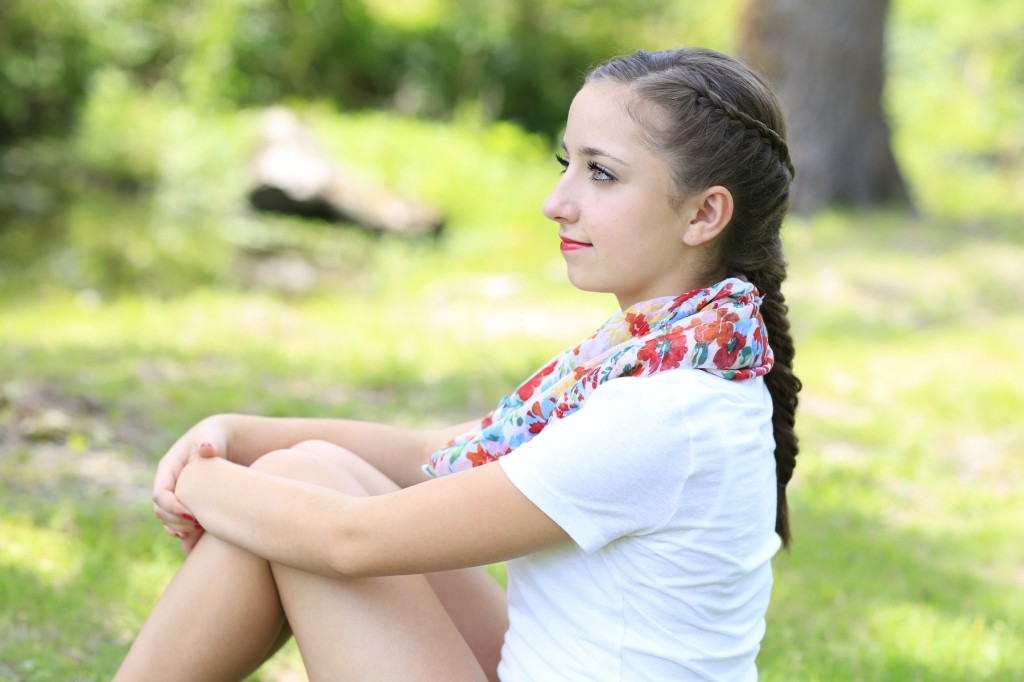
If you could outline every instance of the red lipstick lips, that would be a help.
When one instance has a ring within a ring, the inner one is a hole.
[[[562,237],[560,247],[561,251],[571,251],[585,248],[589,248],[593,245],[584,243]]]

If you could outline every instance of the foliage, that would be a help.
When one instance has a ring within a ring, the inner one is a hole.
[[[86,23],[71,0],[53,3],[30,0],[6,0],[0,7],[0,150],[7,141],[18,137],[66,130],[74,120],[74,112],[84,96],[90,72],[95,64],[87,36]]]
[[[247,106],[297,98],[329,100],[342,108],[391,107],[408,114],[447,116],[465,102],[479,102],[487,116],[518,121],[528,128],[551,135],[559,131],[567,99],[588,65],[615,52],[633,48],[668,24],[689,27],[672,33],[671,43],[708,35],[695,20],[695,9],[663,7],[662,3],[617,1],[595,5],[575,1],[499,0],[483,3],[462,0],[422,0],[397,13],[392,3],[325,0],[244,0],[167,3],[150,0],[30,1],[16,0],[0,8],[0,88],[0,144],[31,135],[66,133],[92,87],[94,96],[105,96],[93,79],[104,70],[122,71],[132,87],[168,87],[193,104]],[[409,15],[430,17],[431,21],[409,21]]]
[[[983,205],[986,212],[1018,217],[1024,209],[1024,133],[1019,122],[1024,119],[1024,54],[1019,45],[1024,24],[1024,3],[990,0],[951,5],[910,0],[895,1],[888,27],[890,78],[887,93],[887,108],[894,125],[895,152],[923,206],[969,218]]]
[[[641,46],[655,49],[689,43],[730,49],[732,27],[742,0],[719,3],[713,13],[689,3],[498,0],[482,3],[465,0],[367,0],[341,3],[331,0],[234,0],[227,2],[166,3],[150,0],[10,1],[0,8],[0,209],[34,210],[51,204],[68,166],[120,186],[143,187],[201,176],[204,169],[190,167],[202,154],[193,136],[216,148],[220,133],[245,129],[223,118],[231,111],[281,102],[315,101],[345,110],[382,108],[413,116],[513,120],[550,138],[560,130],[566,106],[584,70],[596,60]],[[1024,187],[1024,139],[1017,124],[1024,114],[1024,73],[1017,44],[1024,17],[1020,2],[995,0],[951,6],[915,0],[893,2],[888,31],[889,84],[886,96],[898,159],[923,210],[967,216],[981,200],[988,210],[1011,216],[1020,210]],[[211,186],[212,173],[177,195],[199,204]],[[20,178],[42,170],[44,181],[26,185]],[[163,158],[170,148],[189,152],[171,155],[177,165],[170,169]],[[39,135],[57,136],[58,144],[31,143]]]

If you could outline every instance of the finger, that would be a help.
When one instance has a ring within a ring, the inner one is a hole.
[[[195,444],[195,454],[200,457],[228,457],[226,435],[223,429],[215,423],[207,422],[203,422],[192,438]]]
[[[199,532],[188,535],[182,540],[182,548],[185,554],[188,555],[199,541],[203,534],[203,532]]]
[[[188,532],[182,530],[178,530],[173,527],[164,524],[163,527],[166,532],[180,540],[185,540],[188,536]]]
[[[154,513],[160,523],[166,527],[172,528],[176,530],[187,530],[190,526],[181,516],[172,514],[163,509],[154,507]]]
[[[210,442],[203,442],[197,447],[198,456],[206,458],[212,458],[218,456],[218,451],[215,445]]]
[[[173,492],[176,486],[178,476],[185,463],[187,451],[183,449],[177,453],[173,450],[159,462],[153,483],[152,494],[154,501],[164,506],[171,504],[170,510],[174,511],[173,505],[176,501]]]
[[[170,517],[166,518],[157,518],[163,528],[173,535],[184,534],[198,530],[194,527],[198,524],[194,522],[188,521],[178,517]]]
[[[160,523],[173,534],[181,533],[187,533],[199,530],[203,530],[202,526],[194,516],[186,511],[180,514],[174,514],[154,504],[153,510],[155,515]]]
[[[190,514],[187,513],[182,515],[185,520],[188,524],[191,524],[191,528],[187,529],[189,532],[193,531],[197,531],[201,533],[205,530],[198,520]]]
[[[177,473],[170,467],[161,462],[157,469],[153,482],[153,493],[154,497],[162,491],[172,491],[176,485]]]
[[[154,506],[163,510],[167,513],[174,516],[181,516],[188,512],[188,510],[171,491],[161,490],[153,497]]]

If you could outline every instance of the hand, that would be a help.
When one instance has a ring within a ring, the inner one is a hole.
[[[179,501],[174,492],[178,477],[188,462],[199,457],[227,457],[230,432],[226,418],[217,416],[205,419],[188,431],[176,442],[159,462],[153,485],[154,512],[166,531],[181,540],[184,553],[189,553],[204,532],[203,528],[185,506]]]

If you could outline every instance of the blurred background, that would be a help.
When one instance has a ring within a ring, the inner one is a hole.
[[[1021,276],[1024,266],[1024,7],[1018,0],[923,1],[725,0],[715,3],[553,0],[5,0],[0,7],[0,680],[107,680],[181,557],[152,517],[147,492],[155,463],[177,436],[201,417],[220,412],[353,417],[427,426],[479,417],[528,372],[613,313],[613,299],[578,293],[566,282],[554,227],[539,211],[560,170],[554,158],[568,105],[589,65],[633,50],[702,45],[744,57],[768,76],[783,99],[798,176],[793,213],[784,230],[791,270],[787,287],[804,389],[798,426],[803,447],[792,489],[794,548],[776,559],[776,585],[759,665],[764,680],[1024,680],[1024,464]],[[297,652],[289,647],[252,679],[304,680]]]

